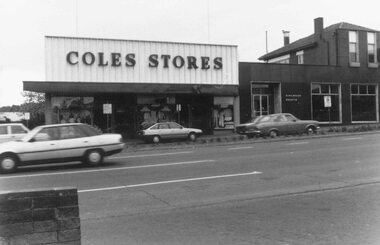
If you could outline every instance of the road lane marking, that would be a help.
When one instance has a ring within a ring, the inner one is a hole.
[[[341,140],[345,141],[354,140],[362,139],[362,137],[352,137],[350,138],[344,138]]]
[[[204,177],[194,178],[182,179],[165,181],[155,182],[146,183],[129,185],[110,187],[100,188],[94,189],[90,189],[78,190],[78,193],[85,193],[90,192],[103,191],[121,189],[131,188],[138,187],[150,186],[166,184],[174,183],[187,182],[203,180],[207,180],[216,179],[226,178],[242,176],[246,176],[253,175],[262,174],[262,172],[254,171],[255,172],[241,173],[235,174],[221,175]]]
[[[247,147],[242,147],[228,148],[228,150],[235,150],[246,149],[250,149],[254,147],[252,146],[245,146]]]
[[[136,155],[122,156],[112,157],[108,157],[108,159],[117,159],[132,158],[145,157],[160,156],[175,155],[182,154],[186,154],[195,153],[192,151],[183,151],[185,152],[181,152],[165,153],[150,154],[142,155]]]
[[[113,171],[120,170],[137,169],[141,168],[160,167],[170,166],[183,165],[189,164],[206,163],[215,162],[215,160],[199,160],[197,161],[178,162],[174,163],[156,164],[147,165],[135,166],[126,167],[98,169],[91,170],[75,171],[71,171],[52,173],[34,174],[28,175],[24,175],[8,176],[0,177],[0,179],[25,178],[30,177],[37,177],[44,176],[57,175],[74,174],[89,173],[96,172]]]
[[[309,144],[309,142],[296,142],[292,143],[288,143],[287,145],[296,145]]]

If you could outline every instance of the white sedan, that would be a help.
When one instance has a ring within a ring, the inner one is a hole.
[[[22,123],[9,123],[5,124],[0,124],[0,143],[10,141],[17,140],[25,136],[29,131],[29,129],[25,127]]]
[[[185,139],[187,138],[192,141],[195,141],[197,137],[203,133],[201,129],[191,128],[187,128],[182,126],[175,122],[161,122],[157,123],[143,125],[143,129],[137,134],[142,138],[147,141],[151,141],[154,143],[158,143],[162,140],[167,139]]]
[[[69,124],[60,124],[40,126],[35,128],[20,140],[16,141],[7,142],[0,144],[0,170],[3,174],[15,171],[18,166],[32,164],[36,164],[58,162],[81,161],[91,166],[95,166],[101,164],[104,156],[112,155],[121,152],[124,147],[121,134],[103,134],[89,125],[78,123],[71,123]]]

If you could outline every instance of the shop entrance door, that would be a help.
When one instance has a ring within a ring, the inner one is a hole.
[[[259,116],[266,115],[270,114],[270,95],[267,95],[262,94],[258,95],[253,95],[253,105],[252,118],[255,118]]]

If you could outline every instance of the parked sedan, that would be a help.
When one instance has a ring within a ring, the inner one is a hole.
[[[121,135],[117,134],[103,134],[89,125],[78,123],[73,123],[69,124],[62,124],[39,126],[34,129],[21,139],[17,141],[6,142],[0,145],[0,170],[3,174],[15,171],[18,166],[30,164],[37,164],[53,162],[65,162],[78,160],[91,166],[95,166],[101,164],[104,156],[112,155],[121,152],[124,147]]]
[[[268,115],[260,116],[256,118],[251,122],[243,124],[236,126],[236,132],[239,134],[247,135],[248,137],[252,137],[257,135],[262,136],[266,136],[275,137],[280,134],[316,133],[319,128],[319,122],[311,120],[301,120],[297,118],[291,114],[287,113],[281,113],[277,114],[272,114]]]
[[[186,128],[175,122],[160,122],[156,123],[144,125],[142,130],[137,134],[142,138],[147,141],[151,141],[154,143],[158,143],[162,140],[167,139],[185,139],[187,138],[192,141],[195,141],[197,137],[203,133],[201,129],[191,128]]]
[[[0,124],[0,143],[10,141],[17,140],[25,136],[29,131],[29,129],[25,127],[22,123],[9,123],[5,124]]]

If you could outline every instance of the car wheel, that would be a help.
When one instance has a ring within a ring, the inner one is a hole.
[[[160,140],[160,136],[156,135],[152,137],[152,142],[156,144],[160,142],[161,138]]]
[[[17,168],[18,162],[19,162],[17,157],[15,155],[11,154],[6,154],[0,157],[0,172],[3,173],[9,173],[14,172]]]
[[[195,141],[196,139],[197,138],[195,133],[190,133],[188,137],[190,141]]]
[[[87,165],[92,166],[96,166],[100,165],[103,161],[103,152],[100,150],[95,149],[93,150],[89,150],[85,155],[85,159],[84,161]]]
[[[278,132],[276,130],[272,130],[269,132],[269,136],[272,138],[274,138],[278,136]]]
[[[306,132],[308,135],[312,135],[316,133],[316,128],[314,126],[310,126],[306,128]]]

